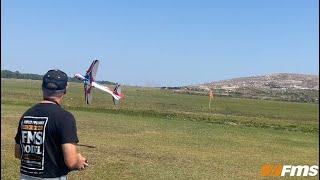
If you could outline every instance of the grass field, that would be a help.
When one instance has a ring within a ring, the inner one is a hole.
[[[64,108],[70,110],[77,119],[78,135],[81,143],[96,146],[96,148],[79,147],[81,153],[89,159],[90,167],[84,172],[73,172],[69,175],[70,179],[263,179],[259,174],[262,164],[289,164],[298,165],[307,164],[312,165],[319,164],[319,117],[318,104],[295,103],[221,97],[216,97],[211,105],[211,109],[208,108],[208,98],[204,96],[183,94],[176,94],[171,91],[148,88],[123,87],[126,98],[119,108],[113,108],[111,97],[95,90],[93,105],[88,106],[83,103],[82,84],[71,83],[63,103]],[[41,100],[40,81],[2,79],[1,100],[1,179],[17,179],[19,171],[19,161],[13,158],[14,136],[20,116],[27,108]]]

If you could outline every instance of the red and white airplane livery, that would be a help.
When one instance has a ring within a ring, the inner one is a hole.
[[[84,76],[80,74],[76,74],[74,75],[75,77],[76,78],[84,83],[84,88],[85,100],[87,104],[91,104],[92,100],[92,88],[94,87],[108,93],[112,96],[114,104],[116,105],[117,102],[123,98],[124,98],[124,94],[121,93],[121,89],[120,84],[116,84],[114,89],[113,90],[105,86],[99,84],[95,82],[96,75],[99,64],[99,60],[94,60],[89,68],[86,72],[85,76]]]

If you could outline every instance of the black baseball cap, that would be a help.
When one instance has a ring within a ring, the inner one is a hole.
[[[48,90],[52,92],[64,92],[66,88],[68,80],[68,78],[67,74],[60,70],[56,69],[52,70],[49,70],[43,77],[42,87],[44,90]]]

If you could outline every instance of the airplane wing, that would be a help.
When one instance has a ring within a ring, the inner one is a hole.
[[[90,76],[90,80],[91,82],[95,81],[96,76],[99,64],[99,60],[94,60],[89,68],[86,73]]]
[[[91,95],[92,86],[88,85],[84,85],[85,100],[86,104],[91,104],[92,100],[92,93]]]
[[[92,82],[92,86],[105,92],[110,93],[108,94],[113,95],[111,96],[117,100],[120,100],[122,97],[121,96],[114,93],[113,90],[112,90],[105,86],[103,86],[95,82]]]

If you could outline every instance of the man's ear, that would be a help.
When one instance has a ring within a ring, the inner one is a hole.
[[[64,94],[66,94],[67,88],[68,90],[69,82],[67,82],[67,85],[65,89]]]

